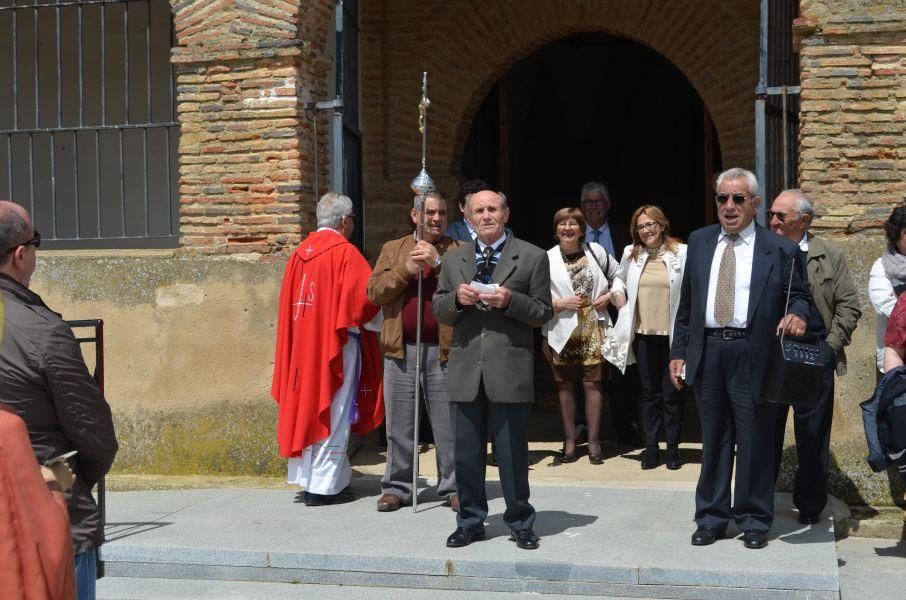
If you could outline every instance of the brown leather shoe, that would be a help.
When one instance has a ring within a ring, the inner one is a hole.
[[[455,512],[458,512],[459,508],[459,503],[458,496],[454,494],[448,498],[450,509]]]
[[[377,510],[380,512],[391,512],[399,510],[401,506],[401,501],[399,497],[393,494],[385,493],[377,500]]]

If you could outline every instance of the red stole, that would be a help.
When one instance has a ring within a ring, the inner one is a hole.
[[[330,401],[342,384],[344,375],[342,350],[348,339],[347,328],[362,325],[371,320],[380,309],[366,299],[366,285],[372,269],[356,247],[334,230],[325,229],[310,234],[291,255],[286,267],[279,301],[276,348],[271,393],[278,404],[277,435],[280,457],[299,457],[305,448],[330,435]],[[364,435],[376,428],[383,420],[381,356],[377,337],[374,332],[361,329],[360,341],[362,359],[358,390],[358,419],[352,426],[352,431]]]

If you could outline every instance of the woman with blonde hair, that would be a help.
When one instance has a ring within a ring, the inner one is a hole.
[[[652,469],[660,463],[659,441],[660,429],[664,428],[667,446],[666,465],[668,469],[679,469],[682,464],[678,448],[682,418],[682,394],[673,387],[668,375],[669,353],[685,264],[687,247],[671,236],[669,221],[658,206],[645,205],[638,208],[632,216],[630,228],[633,243],[624,249],[617,278],[613,288],[613,303],[621,311],[611,336],[605,340],[604,355],[607,360],[624,372],[627,365],[637,361],[641,387],[639,402],[640,421],[645,449],[641,456],[641,469]]]
[[[554,316],[542,329],[542,334],[546,339],[542,349],[550,364],[557,387],[565,440],[561,455],[555,459],[554,464],[575,462],[579,456],[576,451],[575,402],[574,389],[576,383],[581,381],[584,388],[589,460],[593,464],[602,464],[603,456],[600,441],[600,428],[604,401],[601,381],[607,377],[608,368],[602,354],[603,330],[611,322],[606,309],[610,299],[610,283],[616,275],[618,263],[603,247],[595,243],[584,243],[585,222],[581,209],[570,207],[558,210],[553,217],[553,228],[558,244],[548,251]]]

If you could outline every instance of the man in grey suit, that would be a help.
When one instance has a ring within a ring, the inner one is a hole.
[[[548,258],[545,251],[506,232],[504,227],[510,215],[505,196],[494,191],[482,191],[471,195],[466,205],[467,217],[478,234],[475,242],[451,250],[444,256],[438,288],[433,298],[433,311],[437,321],[454,327],[448,366],[450,399],[453,404],[455,471],[459,495],[458,528],[447,538],[447,547],[461,547],[485,538],[484,520],[488,512],[485,484],[485,458],[489,418],[497,445],[501,484],[506,505],[503,520],[512,531],[511,540],[524,549],[537,549],[539,540],[532,530],[536,512],[529,502],[527,426],[530,406],[534,398],[534,343],[532,330],[548,321],[552,315]]]

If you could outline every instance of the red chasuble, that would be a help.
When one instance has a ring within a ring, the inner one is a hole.
[[[372,269],[357,248],[336,231],[326,229],[310,234],[292,254],[286,267],[279,302],[276,351],[271,394],[279,405],[277,431],[280,457],[300,457],[304,449],[330,435],[330,407],[332,398],[343,382],[344,370],[342,349],[348,338],[347,328],[364,325],[381,309],[367,300],[365,288]],[[378,339],[374,332],[360,329],[361,373],[359,380],[357,418],[351,430],[364,436],[383,421],[382,368]]]

